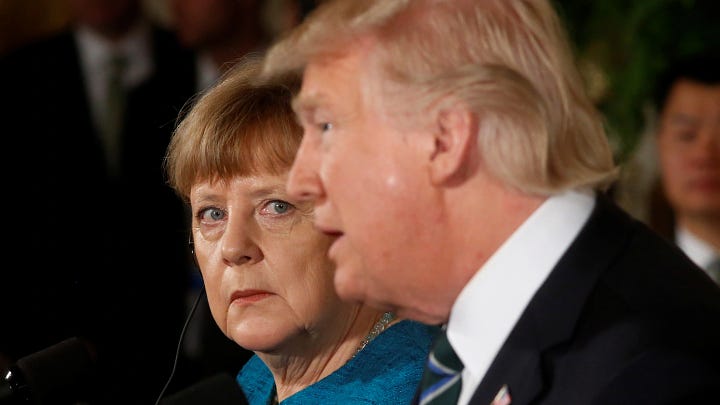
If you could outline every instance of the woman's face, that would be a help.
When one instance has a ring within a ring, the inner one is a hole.
[[[334,267],[325,254],[333,238],[314,230],[311,203],[300,203],[288,197],[285,190],[286,176],[259,175],[244,177],[235,177],[227,181],[197,183],[191,188],[190,201],[193,215],[192,228],[195,252],[202,274],[212,315],[223,332],[241,346],[253,351],[268,352],[281,351],[289,345],[302,345],[305,338],[347,316],[350,306],[341,302],[332,288]]]

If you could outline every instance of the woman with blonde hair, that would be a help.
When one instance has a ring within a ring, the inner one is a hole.
[[[435,329],[362,304],[341,301],[334,289],[334,264],[328,259],[327,250],[336,236],[322,233],[314,227],[312,203],[290,198],[285,189],[288,172],[302,137],[302,130],[297,123],[291,105],[293,95],[299,87],[299,78],[291,75],[258,81],[260,60],[247,57],[195,103],[179,125],[169,147],[166,164],[170,185],[190,204],[192,215],[192,241],[214,320],[228,337],[255,354],[236,377],[250,404],[284,403],[361,403],[365,404],[410,403],[419,380]]]

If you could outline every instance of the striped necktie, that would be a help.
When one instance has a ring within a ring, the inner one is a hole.
[[[463,365],[448,341],[445,328],[438,335],[429,356],[421,382],[419,402],[420,405],[427,405],[456,404],[460,393],[462,381],[461,376]]]
[[[107,63],[108,70],[107,85],[106,113],[103,125],[102,132],[106,155],[106,159],[108,168],[111,173],[116,174],[120,171],[120,160],[122,144],[121,136],[123,129],[124,116],[125,112],[126,90],[123,83],[123,79],[128,63],[127,57],[123,55],[118,54],[111,56]]]

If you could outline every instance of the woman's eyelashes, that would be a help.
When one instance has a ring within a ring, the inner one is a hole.
[[[295,205],[286,201],[278,199],[273,199],[259,203],[257,211],[262,216],[282,216],[290,214],[296,209]],[[205,224],[210,224],[221,221],[226,220],[229,214],[226,210],[215,206],[210,206],[206,207],[202,207],[197,210],[195,216],[198,222]]]
[[[243,204],[234,208],[215,205],[202,206],[193,212],[197,228],[206,240],[213,241],[219,238],[230,229],[234,231],[247,232],[252,229],[262,229],[273,232],[289,232],[294,224],[306,217],[295,205],[285,200],[268,198],[253,202],[247,201]],[[232,228],[227,228],[231,223],[235,223]],[[261,228],[254,228],[255,224]]]
[[[282,216],[290,213],[295,210],[295,206],[287,201],[279,200],[270,200],[264,204],[260,210],[260,215]]]
[[[205,207],[197,210],[196,218],[202,223],[211,223],[224,220],[227,215],[225,211],[219,208],[215,207]]]

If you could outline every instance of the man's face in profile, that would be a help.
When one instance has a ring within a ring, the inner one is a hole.
[[[335,286],[342,299],[363,301],[382,309],[426,306],[418,303],[409,304],[413,297],[403,297],[398,290],[415,291],[413,283],[427,284],[422,275],[424,271],[441,267],[432,262],[442,257],[434,240],[433,227],[427,223],[437,216],[433,191],[428,185],[427,160],[430,153],[429,134],[400,132],[384,108],[379,79],[370,69],[366,50],[362,46],[341,56],[313,61],[306,67],[301,91],[295,103],[295,108],[304,129],[304,138],[290,174],[288,189],[290,195],[315,200],[315,224],[320,230],[337,238],[329,250],[329,256],[337,265]]]

